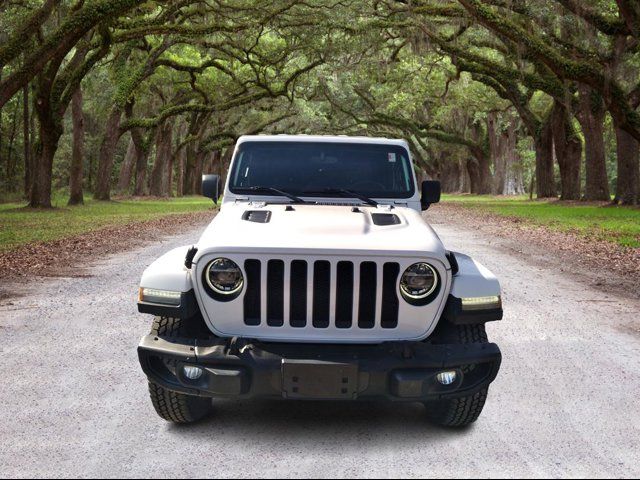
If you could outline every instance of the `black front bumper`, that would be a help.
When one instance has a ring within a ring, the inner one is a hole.
[[[438,345],[417,342],[374,345],[334,345],[272,344],[238,340],[218,339],[206,342],[195,340],[176,343],[152,336],[145,336],[138,347],[140,363],[149,380],[170,390],[188,394],[209,397],[316,399],[328,400],[383,399],[399,401],[423,401],[471,395],[490,384],[496,377],[501,363],[501,352],[496,344]],[[437,381],[436,375],[444,371],[456,371],[455,383],[446,386]],[[185,377],[184,365],[201,367],[201,377],[193,381]]]

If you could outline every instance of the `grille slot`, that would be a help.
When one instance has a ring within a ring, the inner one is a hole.
[[[326,328],[329,326],[330,309],[330,291],[331,287],[330,282],[330,270],[331,266],[329,261],[317,261],[314,263],[313,292],[313,326],[316,328]]]
[[[374,328],[375,324],[376,296],[377,270],[377,265],[373,262],[363,262],[360,266],[360,290],[358,316],[358,324],[359,328],[368,329]]]
[[[381,321],[381,327],[389,329],[396,328],[398,324],[399,300],[396,292],[396,288],[399,272],[399,265],[396,263],[385,263],[383,269],[383,285],[382,298]]]
[[[305,327],[307,322],[307,284],[308,266],[306,261],[300,260],[295,260],[291,262],[290,282],[290,325],[293,327]]]
[[[281,260],[269,260],[267,266],[267,325],[277,327],[284,325],[284,262]]]
[[[260,325],[261,321],[261,264],[260,260],[245,260],[246,281],[247,283],[246,292],[244,298],[244,320],[245,324],[255,326]]]
[[[346,261],[342,261],[337,263],[336,294],[336,302],[335,323],[337,328],[349,328],[352,326],[354,282],[354,266],[352,262]]]

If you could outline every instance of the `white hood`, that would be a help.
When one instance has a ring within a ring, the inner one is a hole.
[[[352,253],[392,256],[422,256],[444,259],[446,251],[437,235],[415,210],[402,207],[378,207],[358,206],[355,212],[353,206],[337,205],[297,205],[243,203],[225,204],[200,239],[198,245],[198,256],[211,251],[223,251],[236,252],[247,251],[260,252],[309,253],[320,250],[324,255]],[[270,211],[270,217],[268,223],[259,223],[242,219],[246,211]],[[390,225],[376,225],[371,217],[374,213],[395,214],[399,223]]]

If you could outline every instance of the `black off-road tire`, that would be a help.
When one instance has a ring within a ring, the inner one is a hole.
[[[488,393],[488,388],[484,388],[473,395],[458,398],[434,401],[425,403],[428,419],[435,424],[450,427],[464,427],[470,425],[478,419],[484,407]],[[435,343],[456,343],[460,344],[483,343],[488,343],[488,339],[484,325],[457,325],[445,324],[438,330]],[[463,374],[473,370],[473,366],[462,367]]]
[[[207,328],[202,318],[199,314],[191,318],[184,319],[169,317],[164,317],[158,316],[154,318],[153,323],[150,334],[169,340],[186,339],[206,339],[210,337],[211,333]]]
[[[165,420],[170,422],[183,424],[194,423],[204,418],[210,414],[212,409],[212,403],[210,398],[198,397],[170,391],[152,382],[149,382],[149,391],[152,403],[158,415]]]
[[[212,403],[210,398],[201,397],[170,391],[159,385],[149,381],[149,392],[152,403],[158,415],[166,421],[183,424],[193,423],[204,418],[212,412]],[[200,316],[185,320],[169,317],[155,317],[150,334],[169,340],[174,340],[182,338],[201,338],[210,334]]]

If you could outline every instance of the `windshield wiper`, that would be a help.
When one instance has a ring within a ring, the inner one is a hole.
[[[377,207],[378,203],[374,200],[368,197],[357,192],[345,189],[336,189],[328,188],[318,191],[305,191],[301,193],[306,194],[320,194],[339,195],[342,197],[351,197],[356,198],[371,206]]]
[[[295,195],[285,191],[271,187],[261,186],[252,186],[250,187],[245,187],[237,188],[238,191],[261,192],[265,193],[269,193],[280,196],[284,196],[288,198],[294,202],[304,204],[309,202]]]

